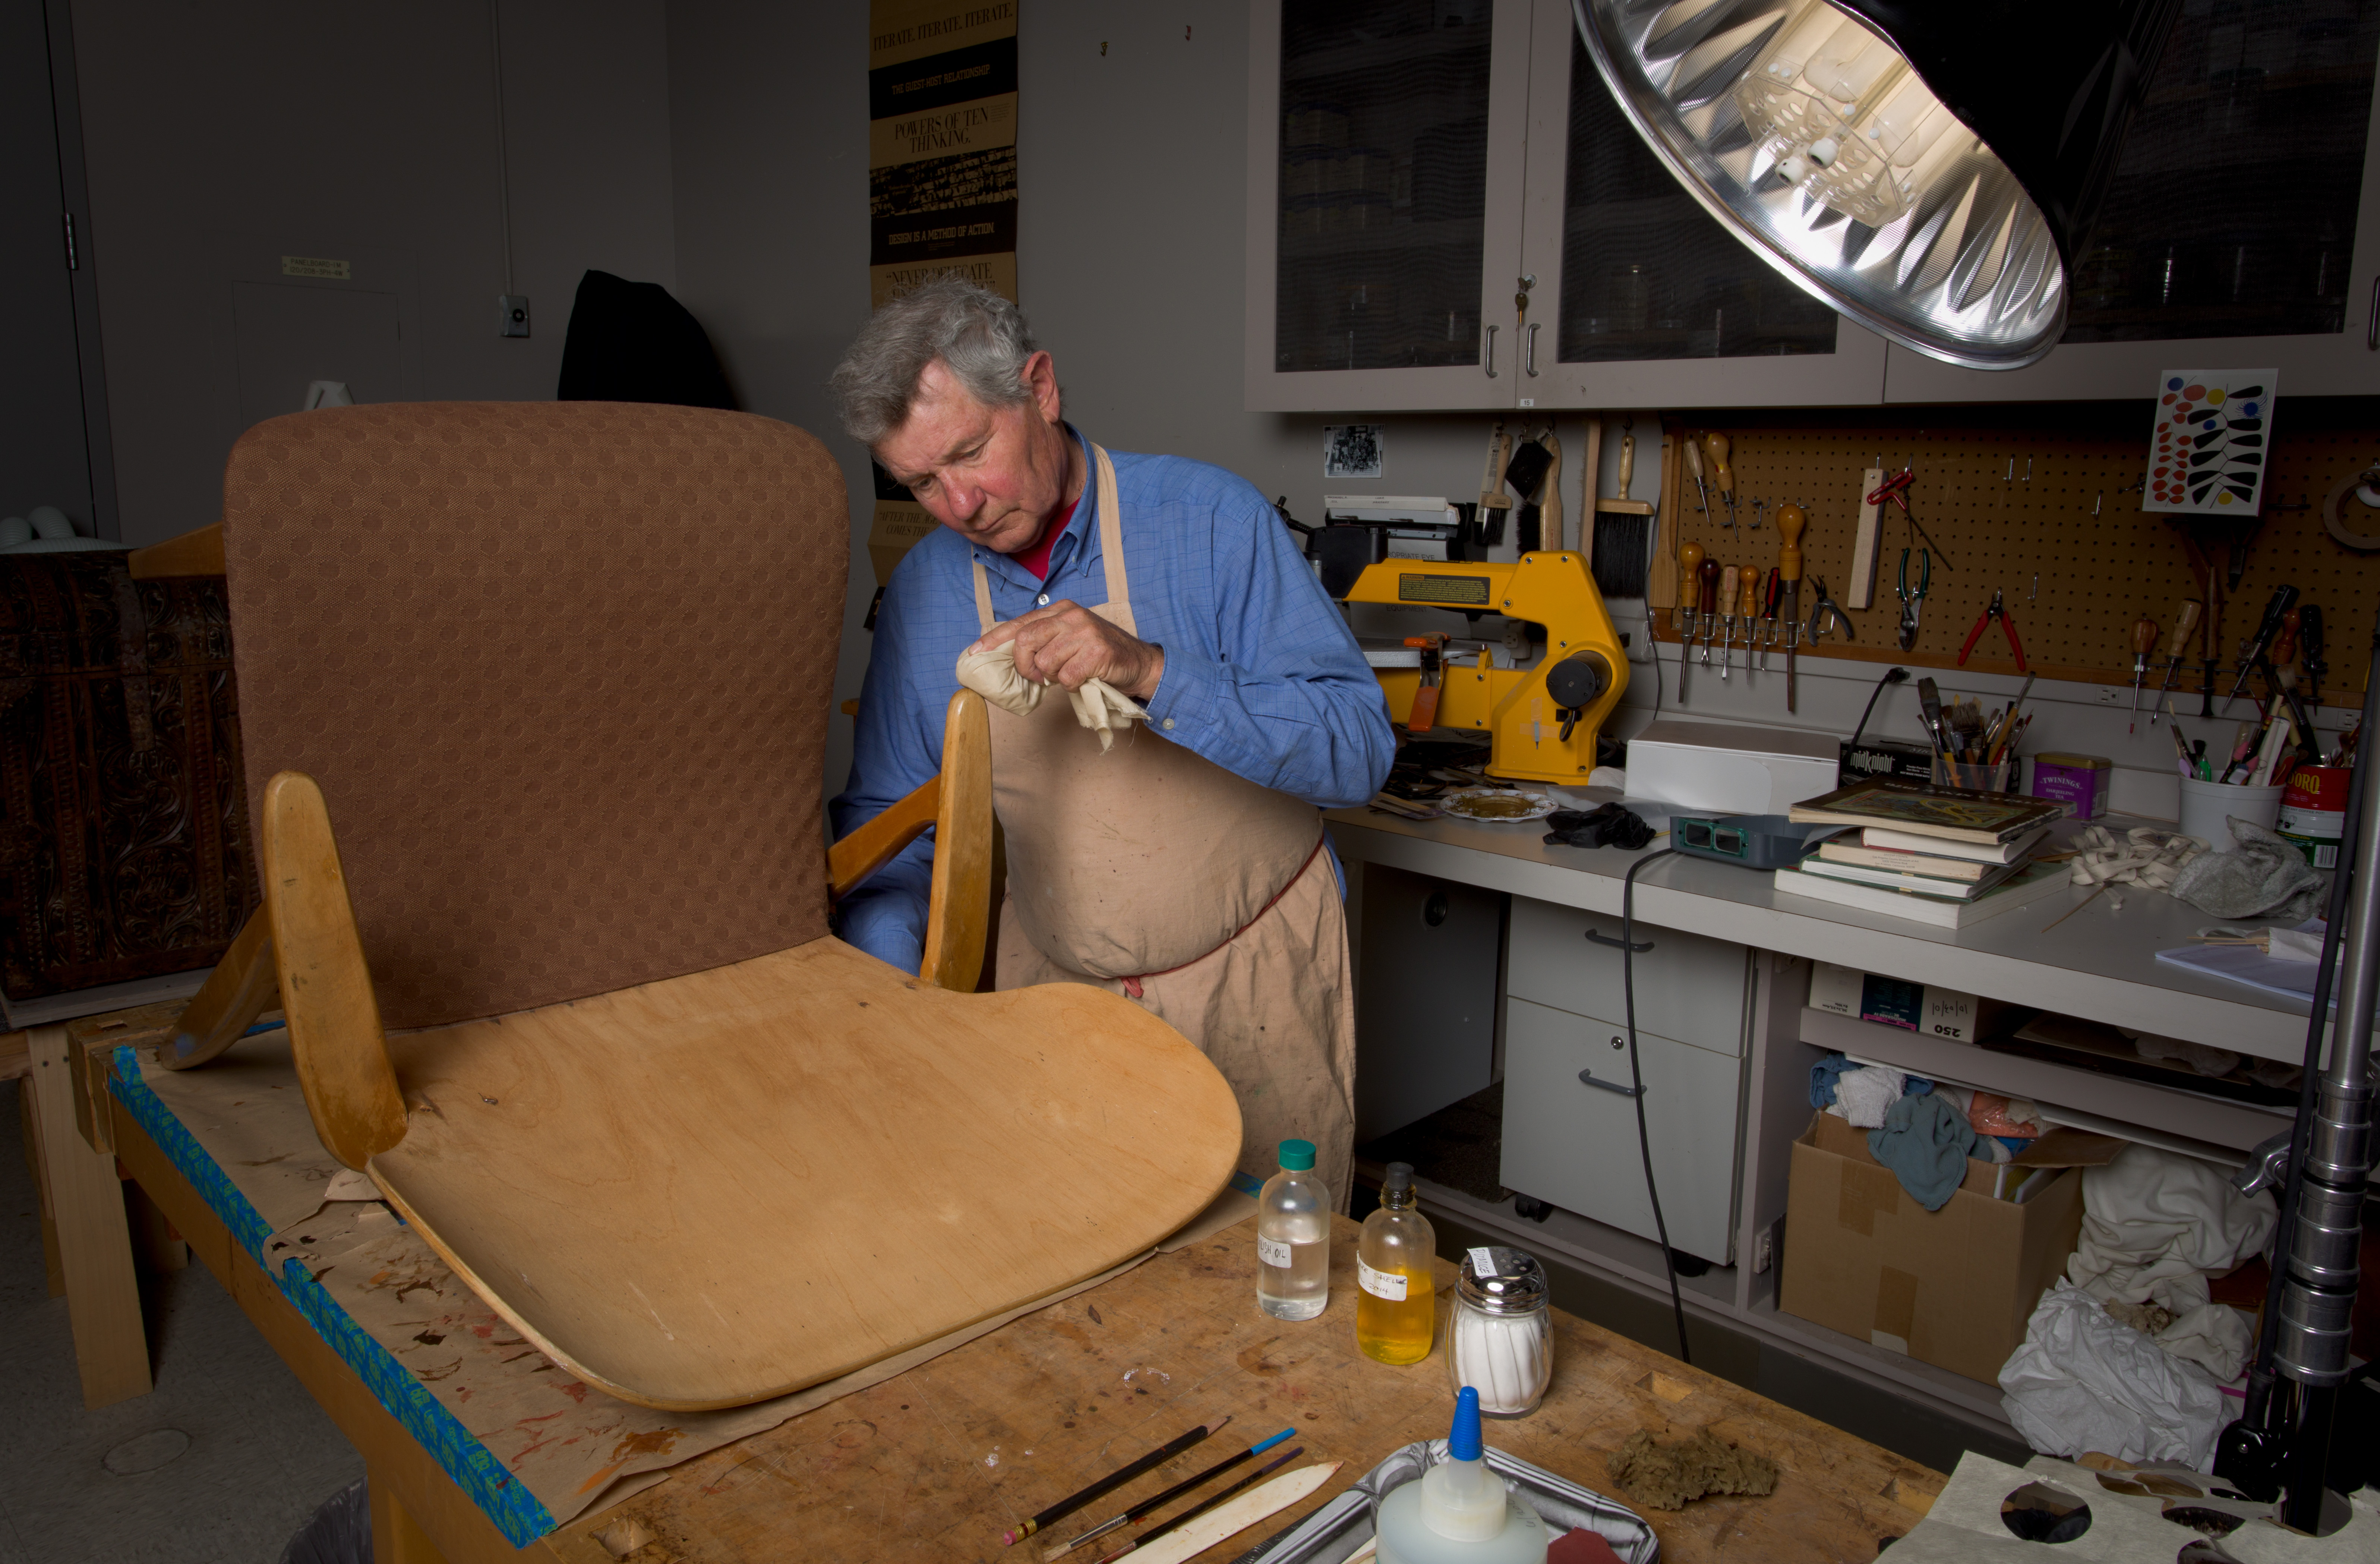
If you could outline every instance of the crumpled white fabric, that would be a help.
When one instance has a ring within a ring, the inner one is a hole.
[[[2108,828],[2095,825],[2086,828],[2074,839],[2075,853],[2069,879],[2074,884],[2131,883],[2162,891],[2171,888],[2185,865],[2207,851],[2204,845],[2194,838],[2148,828],[2131,828],[2120,842]]]
[[[1026,680],[1015,668],[1013,641],[983,651],[963,653],[955,665],[958,683],[1015,715],[1027,716],[1036,709],[1048,685]],[[1116,730],[1148,718],[1147,710],[1114,687],[1095,677],[1076,690],[1066,691],[1081,726],[1097,732],[1103,753],[1111,747]]]
[[[2278,1217],[2269,1194],[2241,1195],[2231,1186],[2225,1170],[2193,1158],[2134,1144],[2106,1166],[2083,1170],[2085,1215],[2067,1275],[2074,1284],[2099,1301],[2155,1302],[2175,1315],[2174,1323],[2153,1339],[2163,1350],[2198,1364],[2225,1382],[2237,1376],[2252,1342],[2250,1328],[2239,1311],[2211,1303],[2207,1276],[2227,1273],[2265,1247]]]
[[[2202,1471],[2209,1467],[2219,1433],[2232,1414],[2215,1379],[2200,1367],[2158,1349],[2149,1337],[2107,1316],[2097,1299],[2062,1279],[2045,1293],[2028,1324],[2026,1339],[1999,1370],[2004,1409],[2019,1433],[2039,1452],[2071,1457],[2095,1449],[2128,1461],[2175,1461]]]
[[[1901,1072],[1871,1066],[1845,1070],[1838,1079],[1836,1108],[1851,1125],[1864,1129],[1881,1129],[1887,1113],[1904,1093],[1905,1077]]]

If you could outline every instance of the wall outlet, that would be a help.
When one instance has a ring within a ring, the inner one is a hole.
[[[1753,1264],[1755,1274],[1765,1274],[1775,1266],[1777,1245],[1783,1221],[1781,1216],[1778,1220],[1760,1230],[1755,1239]]]
[[[530,301],[528,296],[499,296],[500,321],[500,334],[504,337],[527,338],[531,335]]]

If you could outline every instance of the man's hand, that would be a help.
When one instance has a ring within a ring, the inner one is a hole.
[[[1014,620],[993,626],[969,650],[989,649],[1013,640],[1018,673],[1036,683],[1054,683],[1072,692],[1095,677],[1140,702],[1152,698],[1162,676],[1164,659],[1163,648],[1140,640],[1072,600],[1061,600],[1034,610]]]

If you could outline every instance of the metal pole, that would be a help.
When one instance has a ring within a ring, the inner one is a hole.
[[[2280,1329],[2275,1358],[2277,1371],[2301,1385],[2300,1413],[2284,1468],[2284,1521],[2301,1531],[2314,1533],[2320,1525],[2336,1390],[2349,1376],[2350,1326],[2360,1274],[2361,1212],[2373,1159],[2371,1053],[2375,1001],[2380,1001],[2380,758],[2359,756],[2355,785],[2362,802],[2350,859],[2352,877],[2330,1055],[2302,1164],[2290,1170],[2300,1198],[2277,1302]],[[2380,663],[2380,639],[2375,639],[2374,661]]]

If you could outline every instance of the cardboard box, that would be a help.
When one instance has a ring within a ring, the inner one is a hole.
[[[1836,790],[1840,742],[1831,736],[1805,732],[1664,718],[1652,722],[1627,742],[1627,791],[1633,796],[1672,805],[1681,812],[1692,814],[1785,814],[1792,805]]]
[[[2025,1202],[1992,1196],[2002,1177],[2000,1165],[1971,1160],[1966,1181],[1939,1211],[1927,1213],[1867,1151],[1867,1133],[1821,1111],[1792,1146],[1780,1310],[1988,1384],[2023,1338],[2030,1314],[2073,1251],[2083,1210],[2080,1167],[2107,1163],[2126,1143],[2111,1137],[2060,1131],[2044,1136],[2018,1163],[2055,1170],[2038,1174]]]
[[[1962,1043],[1974,1043],[1985,1037],[1998,1036],[2001,1018],[2018,1007],[1937,987],[1887,977],[1832,964],[1813,963],[1808,1002],[1810,1008]]]

